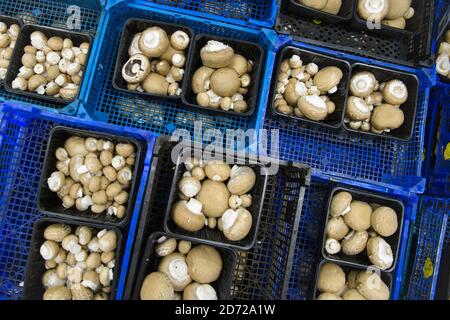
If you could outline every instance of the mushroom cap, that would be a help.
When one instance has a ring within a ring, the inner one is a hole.
[[[359,271],[355,270],[351,270],[347,275],[347,282],[346,284],[348,289],[356,289],[357,285],[357,277],[359,273]]]
[[[328,238],[331,238],[339,241],[343,239],[349,232],[350,230],[346,224],[345,223],[343,217],[339,216],[335,217],[331,217],[328,221],[326,229],[326,233]]]
[[[71,288],[72,298],[74,300],[93,300],[94,295],[92,290],[83,286],[79,283],[75,283],[77,284],[73,284]]]
[[[367,243],[367,253],[371,262],[376,266],[383,270],[385,270],[389,268],[393,265],[394,259],[393,253],[391,247],[383,238],[379,237],[374,237],[369,239]]]
[[[222,97],[230,97],[237,93],[240,87],[240,81],[238,73],[232,68],[225,67],[217,70],[211,75],[211,89],[218,95]]]
[[[352,96],[350,97],[349,97],[347,101],[346,114],[351,120],[360,121],[364,121],[370,118],[371,114],[371,112],[366,102],[362,99],[357,97]]]
[[[341,8],[342,4],[342,0],[328,0],[326,6],[321,10],[328,13],[337,15],[339,12]]]
[[[218,300],[217,294],[215,290],[211,285],[207,284],[199,284],[195,282],[186,287],[186,288],[183,293],[183,300]]]
[[[249,192],[254,186],[256,182],[256,175],[253,169],[249,167],[245,166],[235,166],[231,170],[230,178],[227,184],[228,190],[233,194],[239,195],[243,195]],[[228,203],[228,198],[227,201]]]
[[[177,50],[184,50],[188,47],[190,40],[189,35],[185,32],[180,30],[176,30],[171,36],[170,39],[172,47],[173,47]]]
[[[298,101],[297,105],[302,114],[307,118],[316,121],[320,121],[325,119],[328,115],[328,109],[327,105],[319,96],[315,95],[308,96],[302,96]]]
[[[239,54],[235,54],[232,58],[230,63],[228,67],[231,68],[237,72],[240,77],[248,72],[248,62],[246,58]]]
[[[207,86],[207,81],[208,81],[215,70],[211,68],[204,66],[202,66],[195,72],[192,78],[191,84],[193,92],[196,94],[198,94],[202,92],[206,92],[209,88],[209,83]]]
[[[326,92],[333,88],[337,86],[341,80],[343,76],[343,74],[341,70],[337,67],[331,66],[323,68],[314,76],[313,82],[315,87],[316,86],[321,92]]]
[[[359,72],[352,76],[350,83],[350,90],[353,96],[360,97],[358,98],[363,98],[367,97],[373,93],[376,87],[378,82],[373,73],[365,71]]]
[[[344,216],[344,220],[347,225],[352,229],[356,231],[365,231],[370,228],[371,224],[371,219],[372,209],[370,205],[363,201],[353,200],[350,205],[351,210]]]
[[[145,79],[142,85],[143,89],[147,92],[150,93],[163,95],[167,95],[169,84],[164,76],[161,76],[161,75],[157,73],[151,72]]]
[[[450,60],[449,56],[446,52],[442,52],[437,58],[436,63],[436,70],[440,75],[444,76],[448,76],[448,75],[450,71]]]
[[[161,56],[166,52],[169,47],[170,42],[168,37],[166,31],[159,27],[151,27],[142,32],[141,36],[139,40],[139,47],[144,55],[150,58],[157,58]]]
[[[386,206],[382,206],[374,210],[372,214],[371,221],[371,225],[374,230],[383,237],[389,237],[393,235],[397,231],[398,227],[398,223],[397,216],[396,212],[391,208]]]
[[[411,4],[412,0],[394,0],[396,1],[391,1],[389,2],[388,11],[385,18],[388,19],[395,19],[403,17],[407,12],[411,6]]]
[[[387,285],[383,281],[378,274],[372,271],[364,271],[358,273],[357,280],[356,279],[357,287],[357,291],[368,300],[388,300],[390,296],[390,291]]]
[[[200,181],[190,176],[186,176],[181,179],[178,184],[178,187],[181,193],[185,195],[185,196],[189,198],[194,197],[198,194],[202,187]]]
[[[342,252],[348,255],[352,256],[357,255],[364,251],[365,248],[369,238],[368,232],[366,231],[352,231],[350,234],[345,237],[341,243],[342,247]]]
[[[234,55],[234,51],[233,48],[218,41],[210,40],[200,51],[201,58],[203,65],[215,69],[227,67],[231,62]]]
[[[244,208],[240,208],[236,210],[229,209],[225,212],[222,217],[223,227],[223,232],[225,236],[228,240],[235,241],[239,241],[245,238],[249,233],[252,226],[252,216],[250,212]]]
[[[43,298],[43,300],[72,300],[72,294],[70,289],[65,286],[55,286],[57,287],[52,287],[47,289],[44,293]]]
[[[124,65],[122,69],[122,76],[125,81],[129,83],[136,84],[141,82],[147,77],[151,70],[150,62],[148,58],[142,54],[137,54],[130,57],[129,59]]]
[[[396,28],[401,29],[405,29],[406,27],[406,21],[404,17],[399,17],[399,18],[391,20],[384,20],[383,19],[382,24],[390,26]]]
[[[73,157],[77,155],[85,157],[88,153],[88,152],[85,147],[85,139],[77,136],[72,136],[65,141],[64,148],[66,150],[70,157]]]
[[[186,255],[190,250],[192,246],[191,242],[189,241],[184,240],[180,240],[178,244],[178,251],[181,253]]]
[[[335,294],[331,293],[324,292],[326,293],[321,293],[317,298],[317,300],[342,300],[342,298]]]
[[[220,161],[214,161],[209,163],[203,168],[207,177],[213,181],[222,182],[227,181],[225,180],[229,179],[231,173],[231,169],[229,165]]]
[[[98,245],[100,250],[104,252],[114,251],[117,247],[117,236],[116,232],[112,230],[107,230],[102,236],[98,238]]]
[[[188,268],[185,256],[180,253],[172,253],[164,257],[160,262],[158,267],[158,271],[163,273],[167,275],[170,280],[175,291],[183,291],[192,281],[192,280],[188,272]]]
[[[358,5],[357,10],[360,17],[365,20],[369,19],[379,21],[383,20],[388,12],[389,8],[390,0],[358,0]]]
[[[66,236],[70,234],[72,228],[68,225],[57,223],[47,226],[44,232],[44,238],[47,240],[52,240],[57,242],[61,242]]]
[[[392,105],[388,104],[382,104],[374,108],[372,113],[371,122],[372,126],[376,128],[374,129],[381,130],[389,129],[391,130],[400,128],[404,124],[405,118],[403,110]]]
[[[344,215],[350,211],[350,205],[352,201],[352,196],[349,192],[343,191],[342,191],[335,194],[331,202],[330,211],[330,215],[334,217],[336,217]]]
[[[401,105],[405,103],[407,101],[408,97],[408,90],[406,86],[402,81],[398,80],[392,80],[388,82],[384,85],[383,91],[383,95],[384,99],[387,104],[397,105]]]
[[[221,217],[224,212],[228,209],[228,201],[230,196],[230,192],[226,186],[223,182],[218,182],[207,179],[202,182],[202,187],[199,193],[197,194],[196,199],[203,204],[203,213],[208,217],[212,217],[217,218]]]
[[[302,4],[306,6],[314,9],[321,10],[325,8],[327,4],[327,0],[300,0]]]
[[[353,301],[360,300],[366,300],[366,298],[359,293],[356,289],[347,289],[349,290],[345,290],[342,296],[342,299],[345,300],[355,300]]]
[[[165,274],[161,272],[153,272],[148,275],[144,280],[142,284],[140,292],[140,296],[141,300],[172,300],[174,297],[174,289],[169,278]]]
[[[320,292],[325,293],[330,293],[337,294],[343,291],[345,287],[346,278],[343,269],[338,265],[333,263],[327,262],[322,265],[318,277],[317,284],[317,288]]]
[[[164,257],[169,255],[175,251],[177,247],[177,242],[174,238],[170,238],[170,239],[165,240],[162,242],[157,244],[156,248],[155,249],[156,254],[161,257]]]
[[[186,260],[189,269],[189,273],[192,279],[197,282],[201,284],[209,284],[217,280],[220,275],[222,270],[223,264],[222,258],[219,252],[214,248],[210,246],[203,245],[199,245],[191,249],[187,255]]]
[[[201,211],[202,206],[194,199],[192,199],[188,202],[183,200],[176,202],[173,206],[171,215],[172,215],[173,222],[181,228],[187,231],[194,232],[201,230],[205,224],[205,216]]]

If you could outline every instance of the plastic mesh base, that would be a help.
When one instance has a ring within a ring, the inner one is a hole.
[[[100,11],[95,0],[74,1],[66,0],[61,1],[41,0],[21,0],[17,1],[13,0],[2,0],[0,3],[0,14],[14,17],[22,19],[25,23],[29,23],[60,28],[67,28],[66,22],[73,13],[67,12],[68,7],[72,5],[76,5],[80,8],[81,26],[81,31],[90,33],[95,36],[100,16]],[[30,103],[43,107],[60,109],[61,105],[25,96],[8,93],[2,86],[0,89],[0,101],[15,100],[23,102]],[[76,112],[76,104],[72,104],[63,110],[66,113],[72,114]]]
[[[203,130],[210,129],[218,129],[224,131],[228,129],[246,129],[254,126],[257,118],[256,113],[250,117],[214,114],[205,112],[200,112],[186,106],[180,101],[155,98],[141,98],[129,93],[119,91],[113,88],[112,83],[120,37],[126,21],[129,17],[161,21],[184,25],[192,28],[198,33],[207,33],[259,43],[267,50],[268,45],[263,34],[251,29],[246,30],[228,25],[218,24],[194,17],[174,15],[154,9],[150,11],[146,8],[137,8],[130,4],[120,3],[111,9],[104,36],[103,45],[99,49],[98,57],[99,64],[93,72],[93,80],[91,89],[85,106],[88,116],[95,120],[106,121],[115,125],[145,129],[158,134],[170,134],[176,129],[185,129],[194,134],[194,121],[203,121]],[[87,115],[82,113],[78,116],[83,117]]]

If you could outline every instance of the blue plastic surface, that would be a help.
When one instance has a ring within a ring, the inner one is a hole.
[[[440,261],[443,245],[450,245],[450,224],[448,220],[450,213],[450,199],[443,199],[428,197],[422,197],[415,225],[411,230],[409,250],[410,252],[410,270],[408,269],[406,273],[409,277],[409,279],[405,277],[404,290],[405,294],[404,298],[410,300],[433,300],[435,296],[435,292],[438,278]]]
[[[0,14],[14,17],[22,19],[25,23],[29,23],[60,28],[67,28],[66,22],[76,11],[68,10],[69,6],[75,5],[81,8],[79,12],[81,19],[81,29],[76,31],[87,32],[95,36],[100,19],[101,14],[100,3],[96,0],[84,0],[75,2],[71,0],[36,0],[32,1],[16,0],[2,0],[0,3]],[[55,104],[51,102],[9,93],[2,87],[0,87],[0,102],[14,100],[35,105],[41,108],[55,110],[64,114],[74,115],[78,108],[79,100],[76,101],[62,108],[60,104]],[[87,82],[83,80],[83,85]]]
[[[34,222],[41,216],[36,207],[38,186],[50,131],[56,125],[61,125],[106,132],[117,135],[129,135],[147,142],[147,152],[145,156],[145,163],[140,182],[133,214],[128,232],[124,231],[124,237],[127,241],[125,246],[118,289],[116,298],[120,299],[123,293],[130,255],[145,189],[155,139],[153,135],[134,129],[121,129],[104,123],[81,121],[75,118],[22,105],[18,103],[5,102],[0,108],[0,192],[2,196],[0,200],[0,299],[20,299],[22,295],[21,281],[24,281],[27,256]]]
[[[139,0],[135,2],[145,3],[157,6],[161,5],[168,9],[178,12],[218,21],[248,26],[269,28],[274,26],[278,9],[278,0],[187,0]]]
[[[401,201],[405,207],[405,212],[403,230],[401,237],[401,243],[399,251],[397,267],[393,273],[393,280],[392,299],[399,299],[401,285],[403,278],[402,267],[405,260],[408,233],[410,225],[415,221],[418,201],[418,197],[415,195],[396,190],[384,188],[367,184],[339,178],[334,178],[315,171],[312,175],[310,186],[306,188],[305,198],[299,226],[298,235],[293,260],[292,273],[290,279],[288,293],[288,299],[295,300],[299,300],[312,299],[317,264],[320,262],[322,246],[323,233],[321,233],[321,221],[323,214],[326,214],[326,208],[329,196],[333,188],[337,186],[343,186],[373,193],[377,193],[383,196]]]
[[[271,76],[274,57],[273,49],[275,38],[275,32],[266,29],[258,30],[236,26],[171,12],[127,2],[120,1],[108,9],[104,13],[100,39],[94,47],[91,57],[96,60],[91,65],[86,76],[90,79],[88,85],[90,90],[85,97],[83,105],[79,110],[78,116],[82,118],[97,120],[106,122],[124,127],[131,127],[148,130],[154,133],[170,135],[175,129],[186,129],[197,141],[194,130],[194,121],[203,121],[203,130],[212,129],[223,130],[257,128],[259,124],[257,120],[262,118],[267,102],[267,94]],[[143,97],[117,90],[112,85],[113,77],[120,37],[127,19],[136,18],[148,19],[180,24],[191,27],[198,33],[204,33],[224,36],[259,43],[265,51],[265,56],[262,60],[262,74],[256,112],[251,116],[245,117],[234,115],[221,115],[208,112],[200,112],[196,109],[191,108],[178,101]]]
[[[425,135],[425,126],[430,89],[432,82],[429,75],[429,70],[416,69],[380,62],[298,42],[293,42],[285,37],[278,37],[278,47],[287,44],[343,59],[352,62],[360,62],[403,72],[414,74],[419,78],[420,83],[417,110],[412,139],[407,143],[394,140],[387,137],[369,138],[365,135],[359,136],[342,131],[338,131],[314,127],[300,127],[296,121],[287,121],[282,117],[274,115],[267,109],[264,125],[264,128],[270,130],[279,129],[280,157],[284,160],[289,160],[304,163],[314,168],[332,175],[368,182],[382,186],[389,186],[410,192],[423,193],[425,189],[425,179],[421,177],[422,157]]]

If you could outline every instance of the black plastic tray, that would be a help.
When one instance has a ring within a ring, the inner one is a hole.
[[[265,53],[261,46],[256,43],[247,42],[247,41],[204,34],[198,34],[195,38],[195,43],[190,56],[190,60],[188,61],[189,67],[186,71],[185,76],[188,80],[184,82],[183,91],[185,93],[182,97],[183,103],[189,106],[214,113],[228,114],[242,116],[250,116],[255,112],[258,99],[259,99],[259,92],[260,80]],[[196,101],[196,95],[193,91],[191,85],[191,79],[194,74],[202,65],[200,54],[201,49],[206,45],[209,40],[213,40],[220,41],[232,47],[235,53],[243,55],[248,60],[252,60],[254,63],[251,74],[251,84],[248,93],[244,96],[244,100],[247,102],[248,108],[247,112],[239,113],[232,111],[227,111],[220,109],[215,109],[199,106]]]
[[[151,235],[146,242],[144,253],[138,272],[135,289],[134,287],[132,300],[140,300],[140,290],[145,277],[152,272],[157,271],[158,265],[162,258],[156,255],[154,251],[157,241],[160,237],[175,238],[177,241],[182,240],[190,240],[183,237],[173,237],[165,233],[159,232]],[[211,284],[216,291],[219,300],[225,300],[229,299],[231,286],[233,280],[233,276],[236,265],[237,258],[235,252],[226,248],[215,247],[221,255],[223,262],[223,266],[221,274],[218,280],[212,283]],[[197,242],[192,242],[192,248],[203,243]]]
[[[294,252],[306,186],[310,184],[310,170],[307,166],[280,161],[280,173],[268,178],[257,241],[254,248],[246,252],[239,251],[236,270],[234,275],[230,298],[241,300],[255,300],[268,299],[275,300],[286,299],[292,267]],[[145,242],[153,232],[162,232],[166,210],[175,168],[171,160],[171,153],[176,144],[168,141],[168,137],[160,136],[156,142],[146,189],[146,194],[142,206],[141,214],[135,238],[132,256],[127,277],[124,295],[124,299],[131,299],[136,286],[136,279],[145,249]]]
[[[149,27],[156,26],[160,27],[166,31],[169,37],[173,33],[178,30],[186,32],[190,38],[189,46],[185,49],[186,63],[184,69],[186,74],[189,67],[188,61],[191,54],[194,38],[194,31],[190,28],[181,25],[165,23],[158,21],[139,19],[131,18],[126,21],[124,30],[123,30],[120,42],[114,74],[113,81],[113,85],[115,89],[133,94],[151,97],[158,97],[168,99],[180,99],[184,94],[184,89],[181,96],[174,96],[157,94],[135,91],[127,89],[127,82],[122,77],[122,69],[124,65],[129,59],[128,49],[134,36],[138,33],[142,32]],[[184,76],[182,81],[178,83],[180,88],[183,88],[183,83],[185,82],[186,76]]]
[[[319,275],[321,268],[325,263],[330,262],[334,263],[340,266],[344,271],[347,277],[348,273],[353,270],[357,269],[363,271],[363,270],[367,270],[367,268],[355,266],[350,265],[344,262],[330,261],[326,259],[324,259],[318,264],[314,281],[314,285],[312,294],[311,298],[312,300],[316,300],[319,294],[320,294],[317,288],[317,284]],[[388,287],[390,291],[391,296],[392,294],[392,285],[393,279],[391,274],[386,272],[380,272],[380,276],[383,281]]]
[[[3,15],[0,15],[0,22],[3,22],[7,24],[8,28],[13,24],[18,24],[22,30],[23,24],[23,23],[22,19],[12,17]],[[7,74],[4,79],[0,79],[0,87],[3,86],[6,79]],[[10,64],[12,62],[13,56],[11,56]],[[17,41],[16,43],[15,47],[17,45]]]
[[[76,129],[60,126],[56,126],[51,130],[46,152],[41,179],[39,185],[37,206],[39,210],[50,216],[71,219],[86,222],[103,223],[121,228],[124,228],[128,223],[134,210],[135,200],[139,184],[140,177],[140,173],[143,167],[142,160],[146,150],[144,144],[131,137],[117,136],[102,132],[97,132],[86,130]],[[47,180],[53,171],[56,171],[56,161],[55,152],[58,147],[63,147],[66,139],[75,135],[82,137],[92,137],[111,141],[115,144],[120,143],[130,143],[134,145],[136,149],[136,159],[133,171],[133,178],[129,192],[129,199],[126,206],[126,213],[124,219],[119,219],[114,216],[111,216],[105,213],[95,214],[89,210],[82,212],[78,211],[75,207],[69,208],[64,208],[57,194],[49,190]]]
[[[419,81],[416,75],[392,70],[360,63],[356,63],[352,65],[352,75],[353,75],[361,71],[368,71],[374,74],[376,78],[380,83],[396,79],[403,81],[408,89],[408,99],[401,107],[405,116],[405,121],[401,127],[388,133],[383,133],[365,132],[361,130],[354,130],[344,123],[344,128],[349,131],[355,133],[373,136],[380,136],[387,137],[407,142],[412,139],[418,101],[419,87]],[[349,97],[351,94],[349,91]]]
[[[67,30],[41,26],[37,25],[26,24],[22,28],[16,43],[5,81],[5,90],[14,94],[22,95],[61,104],[61,108],[77,99],[81,88],[90,54],[92,50],[92,37],[88,34],[80,33]],[[68,38],[72,40],[75,46],[79,46],[81,43],[85,42],[89,43],[90,47],[86,59],[86,65],[83,70],[82,80],[79,86],[79,91],[76,97],[72,100],[64,100],[64,99],[46,95],[41,95],[37,93],[33,92],[18,90],[12,88],[12,82],[17,76],[22,65],[21,59],[23,55],[25,46],[31,44],[30,36],[33,31],[41,31],[49,38],[53,36],[58,36],[63,38]]]
[[[350,20],[353,18],[353,13],[354,7],[353,2],[356,0],[346,0],[342,1],[342,5],[340,10],[337,15],[331,14],[323,11],[308,7],[297,2],[297,0],[282,0],[285,1],[289,11],[299,16],[303,16],[312,19],[329,23],[337,23]]]
[[[365,250],[357,256],[349,256],[341,252],[335,255],[328,254],[325,249],[325,243],[327,238],[326,231],[326,226],[328,222],[329,214],[331,206],[331,201],[335,194],[341,191],[346,191],[352,194],[353,200],[358,200],[366,202],[370,204],[375,203],[384,206],[390,207],[397,213],[398,229],[395,234],[389,237],[383,237],[384,240],[391,246],[394,257],[394,261],[391,267],[383,271],[388,272],[392,272],[396,267],[398,255],[400,249],[402,229],[403,229],[404,209],[403,203],[397,200],[378,195],[372,193],[364,192],[353,189],[338,187],[331,192],[328,202],[327,211],[325,215],[322,248],[322,256],[327,259],[333,262],[343,262],[355,267],[370,267],[372,264],[367,255]]]
[[[420,65],[430,67],[433,65],[433,61],[431,49],[432,48],[434,13],[435,4],[433,0],[423,0],[424,4],[422,15],[422,22],[420,32],[414,36],[393,37],[389,37],[366,30],[355,29],[350,22],[333,24],[325,23],[318,24],[308,19],[302,19],[288,10],[284,0],[278,0],[279,8],[275,29],[279,33],[290,35],[295,41],[299,41],[333,49],[342,52],[349,53],[382,61],[388,61],[393,63],[415,67]]]
[[[206,244],[246,250],[251,249],[254,245],[256,241],[264,198],[267,181],[267,172],[264,166],[260,164],[249,164],[245,159],[239,158],[235,158],[236,162],[240,164],[247,163],[246,165],[252,168],[256,174],[256,184],[250,192],[252,199],[252,205],[247,210],[251,213],[253,221],[249,234],[243,239],[239,241],[231,241],[226,238],[221,231],[216,228],[212,229],[206,226],[198,232],[189,232],[177,226],[172,220],[171,216],[172,206],[178,199],[178,183],[186,170],[183,161],[183,156],[187,155],[181,151],[178,156],[170,193],[169,200],[164,221],[164,228],[166,232],[172,235],[181,235],[193,241],[201,241]],[[197,154],[194,149],[192,155]]]
[[[77,226],[86,226],[98,229],[99,231],[106,228],[106,229],[115,231],[117,235],[117,247],[115,251],[115,264],[111,286],[110,300],[114,300],[117,289],[119,279],[122,255],[123,254],[122,245],[122,234],[120,230],[112,226],[107,226],[100,224],[89,223],[72,221],[73,220],[50,218],[42,218],[37,221],[34,226],[28,258],[26,266],[26,272],[24,284],[24,291],[23,300],[42,300],[45,290],[42,284],[42,276],[47,271],[45,267],[45,261],[40,254],[40,247],[45,241],[43,233],[47,226],[54,223],[63,223],[71,226],[74,232]]]
[[[354,24],[355,28],[359,28],[366,31],[380,34],[381,36],[396,37],[410,37],[415,35],[419,33],[423,27],[423,23],[422,19],[424,14],[425,8],[425,0],[412,0],[411,6],[414,8],[415,12],[414,16],[410,19],[406,21],[406,25],[405,29],[401,29],[392,27],[387,25],[381,24],[379,29],[372,29],[372,30],[367,27],[367,21],[360,17],[357,11],[358,4],[358,0],[354,1]]]
[[[338,91],[333,94],[328,94],[329,99],[334,102],[336,106],[335,112],[322,121],[316,121],[305,118],[297,117],[293,115],[287,115],[280,112],[274,106],[276,92],[271,92],[271,110],[273,114],[291,119],[295,121],[308,123],[318,127],[323,126],[336,129],[341,127],[344,119],[346,103],[351,71],[351,65],[347,61],[324,55],[307,50],[301,49],[291,46],[287,46],[282,49],[277,58],[276,69],[273,76],[271,88],[275,88],[278,81],[278,77],[280,70],[280,65],[285,58],[294,54],[299,55],[305,65],[309,63],[316,63],[319,67],[319,69],[329,66],[335,66],[340,68],[343,73],[343,77],[338,86]]]

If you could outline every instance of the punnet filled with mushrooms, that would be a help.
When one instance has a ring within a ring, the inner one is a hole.
[[[353,18],[354,5],[353,0],[283,0],[281,5],[286,7],[286,12],[302,19],[310,19],[311,21],[323,23],[333,24],[347,21]]]
[[[121,235],[117,229],[105,229],[98,225],[87,225],[67,223],[63,220],[41,219],[35,224],[29,258],[27,264],[27,272],[24,287],[25,287],[24,298],[36,300],[105,300],[114,299],[120,258],[120,247]]]
[[[358,266],[373,266],[382,270],[392,271],[395,267],[398,253],[400,246],[404,209],[403,204],[399,201],[360,191],[337,188],[331,193],[329,204],[322,251],[325,258],[334,261],[343,261]]]
[[[19,35],[21,29],[21,25],[20,21],[12,18],[0,15],[0,83],[2,83],[6,76],[9,65],[12,58],[14,48]]]
[[[66,104],[76,99],[79,93],[82,81],[89,55],[91,39],[89,35],[70,32],[58,29],[29,25],[25,25],[22,29],[16,44],[9,71],[6,80],[6,89],[11,92],[23,94],[59,103]]]
[[[228,298],[236,262],[236,257],[234,252],[228,249],[217,248],[208,245],[200,244],[179,238],[171,238],[162,233],[152,234],[147,242],[144,256],[140,267],[133,299],[150,300],[223,300]]]
[[[294,120],[298,119],[309,122],[318,123],[335,128],[340,127],[342,122],[348,84],[348,80],[350,73],[350,64],[345,61],[294,47],[290,46],[283,48],[279,56],[278,68],[274,76],[276,77],[272,82],[274,87],[273,98],[273,110],[276,114],[285,116]]]
[[[226,244],[241,248],[251,248],[256,238],[267,176],[263,175],[264,168],[258,165],[228,164],[221,160],[204,160],[188,156],[179,156],[166,215],[165,225],[168,231],[196,239],[208,240],[213,243]]]
[[[131,138],[112,136],[107,134],[60,127],[55,127],[51,132],[44,165],[44,171],[42,176],[38,204],[39,208],[49,214],[59,216],[68,216],[86,221],[105,221],[113,224],[122,225],[128,221],[130,213],[133,208],[133,199],[137,182],[139,178],[138,174],[141,146],[137,141]]]
[[[129,19],[125,25],[120,44],[113,83],[114,87],[120,90],[124,90],[146,94],[151,96],[180,97],[183,91],[183,81],[189,57],[193,33],[191,29],[182,26],[138,19]]]
[[[188,80],[185,85],[186,95],[182,98],[187,105],[242,115],[251,115],[255,108],[258,98],[259,79],[261,71],[260,62],[263,58],[264,53],[258,44],[231,39],[215,37],[207,35],[196,35],[192,56],[190,62]]]
[[[389,300],[392,280],[386,273],[380,272],[376,272],[370,269],[354,268],[342,264],[330,262],[324,259],[319,265],[316,277],[315,294],[314,299],[321,300],[350,300],[354,301],[361,300]]]
[[[349,90],[345,112],[344,127],[351,131],[361,132],[376,135],[384,135],[404,140],[411,140],[417,104],[419,83],[415,75],[358,63],[352,66],[352,75],[350,81]]]
[[[450,28],[442,35],[441,42],[439,45],[438,54],[436,61],[436,71],[441,78],[442,79],[447,82],[450,82]]]

